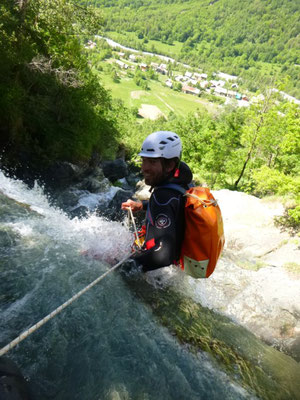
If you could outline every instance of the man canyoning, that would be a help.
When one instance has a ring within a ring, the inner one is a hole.
[[[190,169],[184,162],[180,161],[182,150],[182,145],[179,137],[176,133],[168,131],[158,131],[149,135],[142,144],[142,148],[139,154],[142,158],[142,164],[141,168],[146,184],[150,186],[151,195],[149,201],[135,201],[130,199],[121,204],[121,208],[125,210],[130,208],[134,212],[142,210],[146,210],[145,233],[145,240],[142,248],[132,256],[136,263],[141,265],[144,272],[170,265],[179,261],[181,246],[184,234],[184,201],[183,194],[174,188],[170,187],[174,184],[178,185],[187,190],[192,179],[192,173]]]

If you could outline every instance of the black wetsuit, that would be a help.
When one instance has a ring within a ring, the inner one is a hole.
[[[163,186],[171,183],[179,185],[187,190],[192,179],[192,173],[189,167],[185,163],[181,162],[179,168],[179,177],[171,177],[159,185],[154,187],[149,201],[143,202],[143,208],[147,210],[146,217],[146,235],[144,249],[133,256],[134,260],[143,266],[143,272],[167,266],[179,260],[181,245],[183,240],[184,230],[184,199],[182,193],[175,189]]]

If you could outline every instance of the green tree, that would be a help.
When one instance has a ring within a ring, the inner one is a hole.
[[[287,103],[281,103],[277,101],[276,96],[270,92],[263,102],[247,110],[245,114],[245,122],[243,126],[240,141],[241,147],[235,156],[235,164],[239,170],[234,185],[235,190],[239,186],[243,178],[249,181],[253,175],[253,171],[265,166],[287,176],[296,176],[300,170],[300,164],[299,160],[300,152],[299,115],[298,109],[295,105]]]
[[[87,160],[93,150],[105,153],[106,149],[105,142],[116,148],[118,135],[115,119],[111,111],[111,103],[110,98],[90,69],[79,39],[100,29],[97,11],[75,4],[68,0],[26,0],[18,2],[3,0],[0,6],[0,84],[1,96],[0,101],[1,149],[5,149],[5,157],[13,163],[25,159],[33,163],[48,162],[55,159],[64,159],[72,161]]]

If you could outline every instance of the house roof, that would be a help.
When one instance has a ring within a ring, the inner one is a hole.
[[[192,87],[187,85],[183,85],[182,87],[182,91],[186,91],[191,93],[198,94],[200,93],[200,90],[197,88]]]

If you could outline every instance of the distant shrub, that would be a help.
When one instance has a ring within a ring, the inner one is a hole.
[[[300,178],[298,177],[288,176],[278,170],[272,169],[266,166],[264,166],[256,170],[252,174],[252,178],[254,182],[254,194],[260,196],[277,194],[278,195],[292,195],[296,196],[300,194]]]
[[[217,96],[213,94],[207,94],[209,95],[205,96],[208,100],[214,103],[220,104],[223,105],[225,103],[226,99],[222,97]]]
[[[182,84],[180,82],[176,82],[175,84],[174,82],[173,89],[176,91],[181,92],[182,88]]]
[[[275,224],[287,230],[291,233],[296,234],[296,233],[300,234],[300,205],[296,205],[287,207],[286,208],[283,216],[275,217]]]
[[[291,220],[296,224],[300,226],[300,205],[299,205],[294,208],[288,210],[288,214]]]

